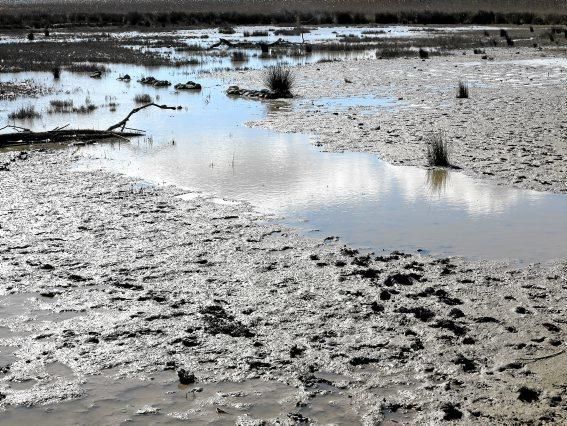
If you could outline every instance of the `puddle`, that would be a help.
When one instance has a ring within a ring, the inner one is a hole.
[[[361,424],[352,406],[349,396],[336,388],[304,400],[303,391],[276,381],[251,380],[241,383],[228,382],[185,386],[178,384],[176,372],[164,372],[145,381],[104,376],[88,376],[85,381],[86,397],[79,400],[44,406],[9,408],[3,414],[3,421],[8,423],[60,425],[75,424],[72,419],[80,418],[83,424],[119,424],[132,421],[138,424],[234,424],[240,419],[268,419],[273,418],[288,419],[289,413],[298,413],[322,424],[341,422],[345,424]],[[112,395],[107,394],[109,388],[113,389]],[[298,407],[298,401],[304,402]]]
[[[367,95],[365,96],[359,96],[328,98],[320,98],[314,101],[309,101],[301,102],[305,105],[309,105],[311,109],[319,109],[323,108],[335,111],[345,110],[354,107],[359,107],[369,109],[373,112],[377,112],[383,108],[391,110],[402,105],[395,99],[390,97],[379,97],[371,95]]]
[[[231,82],[193,77],[186,68],[166,68],[153,69],[113,64],[111,73],[100,80],[68,74],[63,75],[58,87],[65,94],[49,95],[33,101],[37,109],[43,113],[42,118],[17,124],[40,130],[68,124],[72,127],[105,128],[121,119],[135,106],[133,98],[136,94],[148,93],[161,103],[183,106],[180,111],[143,110],[129,121],[129,127],[146,129],[149,136],[128,141],[70,148],[84,159],[79,167],[83,169],[103,168],[143,179],[140,190],[150,184],[172,184],[213,197],[220,204],[232,199],[251,202],[261,210],[285,217],[285,223],[293,225],[313,236],[338,236],[345,243],[375,251],[403,250],[486,259],[514,259],[528,262],[548,260],[567,256],[567,239],[561,237],[567,233],[567,197],[497,186],[467,177],[456,171],[428,171],[418,168],[393,166],[372,155],[360,153],[323,153],[313,145],[309,136],[300,134],[281,134],[258,128],[248,128],[243,124],[279,112],[272,102],[228,98],[223,92]],[[341,108],[363,104],[367,113],[397,106],[393,99],[369,96],[314,100],[313,104]],[[144,75],[150,75],[176,82],[195,79],[203,85],[201,93],[178,93],[171,88],[146,87],[134,81]],[[77,106],[87,98],[99,108],[91,114],[47,114],[50,99],[71,98]],[[22,73],[12,77],[52,82],[49,73]],[[300,108],[304,99],[277,102],[279,108]],[[124,72],[133,75],[133,81],[127,84],[116,80]],[[17,100],[3,105],[8,111],[30,100]],[[106,107],[111,102],[117,104],[115,112]]]

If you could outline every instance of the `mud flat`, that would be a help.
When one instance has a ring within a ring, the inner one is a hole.
[[[485,55],[475,55],[470,51],[458,51],[454,56],[434,57],[423,61],[419,59],[369,60],[317,63],[296,68],[296,97],[306,100],[290,107],[285,105],[266,119],[252,124],[287,132],[299,132],[308,129],[319,136],[317,142],[327,151],[360,151],[376,153],[384,160],[397,164],[425,166],[425,142],[430,132],[441,132],[452,144],[452,162],[467,174],[507,185],[543,191],[567,192],[565,128],[567,124],[565,99],[567,92],[564,82],[567,65],[562,52],[550,49],[512,48],[508,49],[485,49]],[[226,73],[231,83],[244,85],[259,78],[255,72],[237,73]],[[470,86],[470,98],[457,100],[456,90],[459,80]],[[376,97],[375,104],[363,105],[357,104],[356,96]],[[385,99],[389,101],[378,114],[371,109]]]
[[[72,169],[76,158],[70,150],[1,154],[0,273],[2,302],[0,324],[2,415],[15,421],[35,416],[45,422],[57,423],[56,410],[65,410],[67,421],[76,406],[96,393],[96,383],[105,383],[102,402],[84,407],[81,416],[96,415],[106,422],[129,419],[144,422],[201,419],[252,424],[258,420],[298,422],[304,419],[332,421],[323,414],[335,408],[345,422],[371,424],[387,419],[419,423],[461,419],[468,423],[565,422],[565,328],[567,288],[565,262],[518,267],[511,263],[473,262],[455,258],[437,258],[399,253],[364,254],[342,246],[333,238],[318,240],[298,236],[291,230],[269,224],[247,204],[204,198],[170,187],[143,187],[132,179],[99,171],[79,172]],[[115,414],[97,411],[106,401],[119,399],[126,382],[137,380],[146,383],[157,376],[160,384]],[[180,369],[195,375],[195,382],[180,390],[177,386]],[[166,395],[178,395],[176,406],[165,404]],[[262,398],[278,402],[261,411]]]

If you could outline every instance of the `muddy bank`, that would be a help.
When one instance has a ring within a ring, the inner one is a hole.
[[[182,368],[195,378],[186,391],[224,381],[242,382],[243,389],[250,389],[249,380],[279,383],[297,390],[288,394],[293,403],[280,410],[254,412],[248,405],[227,401],[215,405],[232,420],[257,418],[297,421],[303,417],[322,419],[312,408],[323,394],[343,404],[346,397],[351,403],[350,421],[370,424],[400,412],[415,422],[461,419],[471,423],[509,423],[515,421],[566,421],[563,372],[567,284],[564,264],[534,265],[519,270],[510,264],[478,263],[397,253],[360,254],[329,238],[324,241],[299,237],[290,230],[261,223],[265,218],[246,205],[196,197],[178,198],[182,191],[174,188],[142,187],[133,180],[101,172],[76,172],[70,168],[75,160],[71,151],[2,154],[0,227],[1,283],[0,343],[2,356],[1,405],[13,415],[14,406],[45,404],[88,397],[93,375],[110,376],[119,382],[156,376],[174,385]],[[168,417],[190,419],[196,415],[190,403],[184,413],[163,411]],[[152,408],[136,406],[125,409],[132,417],[140,410],[151,414]],[[105,394],[110,399],[118,388],[109,385]],[[159,394],[152,406],[161,406]]]
[[[435,57],[424,61],[417,59],[365,60],[346,62],[327,62],[297,67],[294,93],[300,100],[274,108],[267,119],[253,124],[287,132],[303,132],[307,129],[319,137],[318,142],[325,151],[360,151],[376,153],[385,160],[397,164],[426,166],[425,139],[432,132],[442,132],[452,144],[452,162],[467,174],[517,187],[556,192],[567,192],[565,128],[567,124],[565,99],[567,92],[564,82],[567,65],[560,51],[523,48],[485,49],[490,60],[483,60],[481,55],[459,51],[453,56]],[[386,107],[357,106],[356,99],[346,100],[343,108],[327,104],[333,100],[368,95],[388,100]],[[225,73],[231,84],[245,85],[259,78],[256,72]],[[458,81],[469,83],[470,99],[456,99]]]

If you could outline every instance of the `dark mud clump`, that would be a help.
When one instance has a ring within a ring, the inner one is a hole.
[[[200,311],[206,324],[205,327],[206,332],[212,335],[223,334],[233,337],[252,337],[255,335],[246,326],[234,318],[234,316],[226,312],[224,308],[218,305],[213,305],[202,308]]]
[[[194,374],[187,371],[183,369],[179,369],[178,374],[179,380],[182,385],[187,385],[195,383],[196,379]]]
[[[518,394],[518,399],[523,402],[530,403],[538,401],[540,392],[530,388],[523,386],[518,390],[519,396]]]

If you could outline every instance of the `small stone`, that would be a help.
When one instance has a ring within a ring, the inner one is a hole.
[[[194,383],[195,383],[196,379],[194,374],[186,371],[187,370],[181,369],[178,371],[178,375],[180,383],[184,385],[188,385]]]

